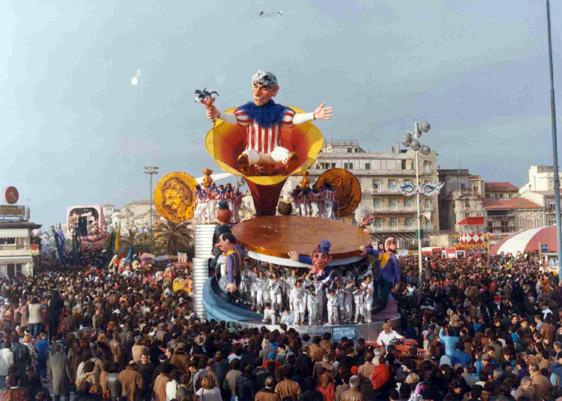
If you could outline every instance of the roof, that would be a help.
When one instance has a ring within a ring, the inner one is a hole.
[[[483,207],[488,210],[514,209],[540,209],[541,206],[527,199],[518,197],[517,198],[505,199],[501,199],[487,198],[483,199]]]
[[[517,254],[519,252],[535,252],[539,250],[540,244],[547,244],[548,252],[556,252],[557,250],[556,225],[552,226],[523,230],[513,234],[503,239],[491,247],[490,252],[491,255],[505,253]]]
[[[468,217],[464,219],[457,223],[459,225],[476,225],[476,226],[480,225],[484,225],[484,217]]]
[[[486,192],[517,192],[518,188],[512,184],[508,182],[485,182],[485,188]]]
[[[43,225],[25,221],[0,221],[0,229],[8,229],[21,228],[36,229],[41,227]]]

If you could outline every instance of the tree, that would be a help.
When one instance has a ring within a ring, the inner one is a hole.
[[[156,223],[153,232],[154,244],[157,249],[170,255],[174,255],[180,252],[186,252],[191,254],[191,249],[193,245],[193,230],[189,221],[177,223],[162,219],[162,220]]]

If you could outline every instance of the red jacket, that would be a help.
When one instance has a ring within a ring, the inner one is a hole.
[[[371,382],[372,386],[375,390],[379,389],[386,384],[386,383],[390,378],[390,370],[387,364],[380,364],[375,366],[372,372],[371,377]]]

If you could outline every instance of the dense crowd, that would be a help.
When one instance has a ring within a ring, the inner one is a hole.
[[[401,258],[402,280],[396,295],[402,318],[399,334],[387,322],[377,344],[359,339],[333,340],[329,334],[311,338],[281,324],[277,330],[243,328],[231,323],[198,320],[193,312],[191,300],[183,293],[173,293],[170,280],[156,280],[154,275],[132,269],[123,272],[89,268],[79,271],[41,273],[31,278],[17,277],[1,282],[1,318],[0,378],[3,388],[0,401],[66,399],[86,400],[173,401],[317,401],[424,400],[449,401],[554,400],[562,394],[562,290],[555,276],[541,270],[535,256],[508,257],[452,259],[431,258],[427,261],[421,288],[417,285],[417,258]]]

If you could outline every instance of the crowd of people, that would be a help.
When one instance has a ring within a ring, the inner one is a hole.
[[[54,400],[203,401],[364,401],[371,400],[500,401],[504,400],[537,401],[556,400],[562,393],[562,289],[555,276],[542,270],[534,255],[517,257],[474,257],[462,259],[431,258],[427,263],[422,286],[417,283],[417,258],[400,257],[402,280],[395,292],[402,318],[398,331],[386,322],[377,342],[344,338],[335,340],[328,334],[317,336],[302,335],[282,322],[273,332],[263,328],[245,328],[233,323],[199,320],[194,313],[190,297],[171,291],[171,281],[150,279],[150,273],[128,268],[126,272],[88,267],[80,271],[44,272],[31,277],[16,277],[1,282],[0,334],[0,401]]]

